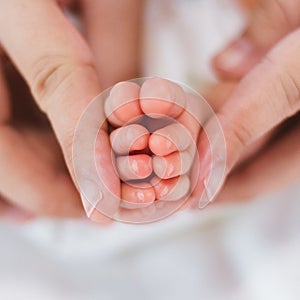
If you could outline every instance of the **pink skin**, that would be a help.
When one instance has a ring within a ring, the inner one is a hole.
[[[167,126],[156,131],[150,136],[149,143],[149,147],[153,153],[157,155],[162,156],[168,155],[176,151],[183,151],[187,149],[193,142],[190,137],[189,133],[185,127],[178,123],[176,123]]]
[[[105,112],[108,117],[111,124],[115,126],[121,126],[137,117],[142,114],[142,111],[139,102],[139,93],[140,89],[139,86],[134,83],[130,82],[123,82],[116,84],[112,89],[108,101],[105,102]]]
[[[184,110],[186,103],[186,95],[182,88],[175,84],[165,79],[159,78],[151,78],[143,83],[140,92],[140,105],[142,110],[145,114],[153,117],[168,116],[172,118],[177,118]]]
[[[141,0],[129,1],[81,1],[65,0],[60,0],[59,5],[76,5],[76,14],[85,31],[78,32],[56,1],[19,0],[17,1],[0,1],[0,54],[6,53],[28,85],[37,104],[50,121],[51,126],[45,128],[43,118],[41,124],[35,106],[27,105],[34,99],[25,99],[26,93],[21,93],[23,83],[18,76],[6,77],[7,65],[3,70],[0,62],[0,183],[1,196],[9,201],[10,206],[1,207],[3,211],[15,206],[34,215],[61,217],[82,217],[83,211],[79,194],[71,178],[75,179],[72,148],[74,135],[78,122],[91,100],[103,89],[124,78],[134,77],[138,68],[138,42],[140,33],[139,26],[141,11]],[[107,164],[101,164],[102,170],[106,171],[114,168],[110,159],[110,143],[106,143],[109,134],[103,131],[104,140],[101,154]],[[11,114],[11,105],[23,114]],[[110,184],[117,187],[119,181],[111,182],[114,178],[109,177]],[[99,124],[104,115],[101,107],[99,111]],[[48,136],[53,137],[54,143],[48,143]],[[11,94],[6,79],[12,84]],[[24,135],[25,129],[30,134],[30,138]],[[67,173],[65,162],[71,174]],[[120,26],[110,26],[116,22]],[[62,147],[56,151],[58,144]]]
[[[189,189],[190,185],[190,181],[188,177],[189,176],[183,175],[179,176],[168,179],[161,179],[157,177],[155,177],[151,180],[151,184],[152,184],[155,191],[156,198],[157,200],[172,201],[181,199],[186,193]]]
[[[116,129],[109,135],[112,148],[116,155],[116,167],[120,180],[125,181],[121,185],[121,195],[126,204],[131,203],[128,208],[136,208],[132,203],[151,202],[164,198],[168,200],[177,200],[189,191],[189,180],[187,175],[181,176],[188,173],[192,163],[195,149],[193,146],[196,142],[200,128],[197,122],[190,115],[187,110],[189,103],[188,96],[181,87],[167,80],[158,78],[151,78],[144,82],[141,87],[131,82],[121,82],[114,87],[105,104],[105,111],[109,121]],[[175,122],[157,129],[151,134],[144,126],[152,129],[150,124],[138,124],[137,117],[143,114],[157,119],[163,117],[170,118]],[[151,175],[153,170],[156,177],[149,182],[142,182],[133,186],[126,183],[127,180],[144,179]],[[133,154],[129,152],[141,150],[145,154]],[[147,154],[150,149],[153,154],[152,158]]]
[[[147,206],[151,204],[155,201],[156,195],[155,196],[155,191],[151,185],[151,184],[147,183],[143,183],[132,185],[124,184],[123,182],[122,187],[122,206],[126,208],[134,208],[143,206]],[[138,203],[138,206],[134,205]]]
[[[152,161],[153,163],[153,169],[156,175],[161,178],[163,179],[167,179],[182,175],[182,174],[186,174],[189,170],[193,161],[193,156],[191,152],[187,150],[188,151],[177,151],[165,156],[157,156],[153,157]]]
[[[132,124],[127,126],[116,129],[112,132],[110,136],[110,140],[113,150],[118,154],[127,154],[131,151],[144,150],[148,145],[149,133],[147,129],[140,125],[136,124]]]
[[[124,181],[142,179],[144,179],[151,175],[152,171],[152,165],[151,158],[149,155],[143,154],[136,154],[138,155],[121,156],[117,157],[116,162],[117,167],[120,179]]]

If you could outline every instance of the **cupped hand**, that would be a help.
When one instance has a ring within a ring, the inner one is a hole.
[[[8,61],[3,60],[3,72],[2,83],[10,83],[7,85],[2,85],[1,91],[6,93],[7,98],[2,98],[9,109],[6,121],[3,127],[0,151],[1,166],[0,170],[1,174],[1,199],[0,203],[1,217],[7,219],[17,221],[24,221],[32,218],[36,215],[67,216],[80,216],[82,210],[77,192],[69,176],[65,166],[61,151],[51,128],[45,117],[36,107],[25,83]]]
[[[291,135],[295,135],[293,142],[297,141],[296,135],[299,134],[299,123],[297,115],[263,135],[246,147],[228,176],[221,191],[218,196],[216,202],[228,202],[244,200],[271,192],[289,185],[298,180],[297,173],[297,169],[293,167],[297,161],[297,157],[293,156],[289,157],[289,152],[295,148],[295,143],[290,143],[282,144],[280,140],[287,140]],[[238,81],[223,81],[211,86],[206,90],[205,97],[214,108],[216,112],[225,104],[230,95],[238,84]],[[276,154],[281,152],[282,155],[280,163]],[[284,146],[277,149],[278,145]],[[297,151],[294,153],[297,155]]]
[[[232,198],[241,199],[254,196],[300,181],[300,126],[299,121],[300,99],[300,1],[289,0],[285,1],[256,1],[256,5],[244,33],[214,58],[213,64],[218,75],[226,79],[240,79],[240,81],[217,113],[223,128],[227,145],[227,172],[228,178],[223,190],[219,197],[225,199]],[[272,137],[254,157],[238,168],[237,164],[241,157],[243,152],[265,135]]]
[[[110,1],[97,1],[81,0],[76,9],[82,23],[82,34],[73,26],[63,12],[61,5],[73,5],[71,1],[12,0],[14,1],[2,1],[0,5],[0,40],[2,49],[12,61],[27,83],[38,106],[47,116],[62,150],[69,172],[73,176],[71,147],[76,124],[89,102],[104,88],[122,79],[136,76],[138,55],[137,38],[139,1],[124,1],[116,5]],[[5,76],[1,67],[0,78],[0,189],[1,197],[7,202],[35,215],[60,216],[81,216],[83,212],[79,196],[71,179],[65,172],[60,171],[45,158],[41,149],[47,145],[43,138],[34,133],[36,128],[28,136],[34,136],[34,147],[19,128],[13,125],[12,106]],[[103,111],[99,111],[99,119],[105,118]],[[1,210],[7,210],[7,203]],[[113,168],[110,164],[106,168]]]

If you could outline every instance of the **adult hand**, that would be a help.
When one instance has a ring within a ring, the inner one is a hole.
[[[219,198],[243,198],[256,195],[261,192],[267,192],[275,188],[289,184],[300,179],[300,126],[299,122],[300,98],[300,1],[267,1],[259,1],[250,20],[249,25],[241,36],[218,55],[213,62],[218,74],[224,78],[238,78],[243,77],[217,114],[223,128],[227,147],[227,176],[236,165],[244,151],[253,143],[263,136],[276,128],[288,119],[293,124],[278,136],[251,161],[229,176],[222,192]],[[208,145],[202,142],[201,146],[204,152],[208,151]],[[209,162],[202,162],[209,168]],[[208,170],[203,173],[207,174]]]
[[[136,18],[139,5],[137,1],[123,1],[121,5],[116,6],[109,1],[92,1],[86,0],[80,1],[84,33],[87,40],[91,45],[91,49],[80,34],[68,20],[56,1],[22,0],[2,1],[0,5],[0,40],[2,48],[14,63],[26,81],[39,107],[48,117],[61,147],[69,170],[72,175],[72,160],[71,151],[73,134],[78,120],[91,99],[99,93],[103,87],[110,85],[119,80],[135,75],[137,55],[133,45],[137,36]],[[53,167],[43,159],[41,153],[37,153],[24,136],[11,123],[11,102],[4,76],[1,70],[0,75],[0,183],[0,194],[8,202],[33,214],[57,216],[78,216],[83,214],[81,203],[76,190],[69,176]],[[103,111],[99,111],[99,118],[104,118]],[[43,144],[43,140],[36,139],[37,143]],[[110,62],[114,62],[114,67],[110,69]],[[123,25],[115,22],[117,20],[125,23]],[[113,168],[108,162],[107,169]],[[102,16],[95,19],[94,15]],[[100,75],[98,80],[97,69]],[[122,18],[125,14],[128,18]],[[134,66],[128,69],[128,65]],[[111,153],[108,147],[107,153]],[[108,34],[111,29],[113,33]],[[112,177],[112,181],[117,178]]]

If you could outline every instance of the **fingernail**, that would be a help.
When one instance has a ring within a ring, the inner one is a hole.
[[[144,193],[140,191],[139,191],[137,192],[136,193],[137,197],[142,203],[144,201],[145,197]]]
[[[139,168],[137,160],[133,159],[131,162],[131,167],[134,173],[138,174]]]
[[[199,201],[198,206],[199,209],[202,209],[206,207],[209,203],[213,201],[213,195],[207,183],[207,181],[205,178],[203,182],[204,188],[204,192],[202,196]]]
[[[153,159],[153,169],[156,175],[160,177],[164,177],[165,176],[167,172],[166,170],[168,166],[167,165],[166,161],[163,157],[155,156]]]
[[[99,202],[102,200],[103,196],[102,192],[98,189],[97,185],[93,182],[88,180],[84,180],[83,182],[82,180],[82,187],[84,191],[84,192],[81,193],[81,197],[85,210],[86,214],[89,219],[92,215]]]
[[[151,159],[149,159],[146,161],[142,160],[138,160],[129,158],[130,160],[130,165],[133,173],[139,178],[144,178],[149,176],[152,172],[152,163]]]
[[[209,203],[213,201],[223,184],[225,179],[226,171],[226,145],[223,133],[212,135],[214,137],[209,140],[210,144],[203,156],[201,161],[202,167],[201,174],[199,180],[203,182],[204,191],[198,200],[198,208],[202,209],[202,208],[206,207]],[[214,132],[214,126],[211,126],[211,128],[208,126],[206,130]]]
[[[169,189],[166,185],[160,193],[160,198],[162,199],[169,193]]]
[[[171,163],[170,164],[167,169],[167,176],[170,177],[173,173],[175,169],[174,165]]]
[[[234,42],[225,50],[218,56],[216,61],[219,68],[223,69],[227,71],[231,71],[242,66],[247,63],[253,51],[253,47],[247,39],[242,38]]]
[[[198,203],[198,208],[201,209],[205,208],[209,203],[213,202],[217,195],[224,182],[225,176],[225,162],[224,160],[220,158],[216,158],[214,162],[210,171],[208,170],[205,174],[203,181],[204,191]]]
[[[99,198],[96,203],[90,203],[83,194],[81,194],[81,198],[83,203],[84,209],[84,213],[82,214],[83,218],[85,216],[89,218],[89,219],[93,219],[93,217],[92,217],[94,212],[97,208],[98,203],[99,203],[102,198],[102,193],[100,192]]]
[[[168,139],[166,139],[166,143],[165,144],[167,150],[168,148],[168,150],[172,148],[173,147],[173,143]]]

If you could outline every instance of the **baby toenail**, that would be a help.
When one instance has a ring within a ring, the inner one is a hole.
[[[139,168],[138,169],[138,164],[137,160],[133,160],[131,163],[132,170],[135,172],[138,172]]]

